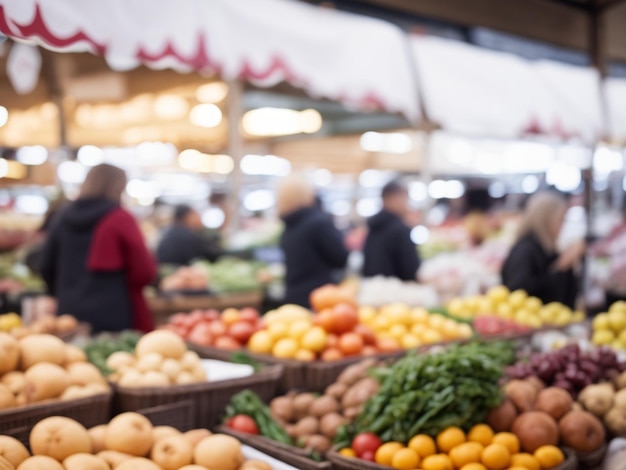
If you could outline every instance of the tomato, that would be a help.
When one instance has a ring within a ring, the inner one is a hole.
[[[375,346],[373,346],[365,345],[361,351],[361,355],[364,356],[373,356],[377,354],[379,352]]]
[[[228,350],[236,350],[241,348],[243,346],[239,342],[232,338],[227,336],[218,337],[215,341],[215,346],[218,348]]]
[[[328,348],[321,353],[321,359],[324,361],[333,361],[341,359],[344,357],[341,351],[335,348]]]
[[[207,346],[211,344],[213,340],[213,337],[210,330],[210,324],[202,322],[193,327],[187,336],[187,340],[192,343],[204,346]]]
[[[377,347],[379,351],[384,353],[387,352],[392,352],[399,351],[400,347],[399,343],[395,340],[391,338],[379,338],[377,341]]]
[[[175,325],[185,325],[186,323],[187,314],[181,313],[177,313],[170,318],[169,323]]]
[[[254,326],[259,318],[259,314],[257,310],[253,308],[248,307],[240,310],[240,320],[248,322]]]
[[[357,310],[352,304],[342,303],[335,306],[332,311],[333,319],[333,332],[340,334],[346,333],[351,331],[358,325],[359,321]]]
[[[210,323],[210,330],[212,335],[217,338],[225,335],[227,331],[227,329],[225,325],[219,320],[214,320],[214,321]]]
[[[214,309],[209,309],[211,310],[208,310],[203,313],[203,317],[205,320],[212,321],[219,319],[220,315],[218,311]]]
[[[364,345],[363,340],[361,336],[355,333],[344,333],[339,339],[339,348],[343,354],[348,356],[352,355],[356,355],[360,353]]]
[[[323,328],[327,332],[334,332],[334,322],[335,318],[333,312],[330,310],[324,310],[314,316],[313,321],[314,324]]]
[[[229,419],[226,423],[228,427],[236,431],[248,434],[253,434],[258,435],[259,431],[258,427],[255,421],[250,417],[246,415],[240,414]]]
[[[327,348],[338,348],[339,344],[339,339],[337,335],[333,334],[329,334],[328,336],[327,334],[327,342],[326,344]]]
[[[193,324],[197,323],[202,320],[203,320],[204,316],[202,310],[196,309],[191,312],[188,316],[191,321]]]
[[[381,439],[376,435],[367,431],[366,433],[361,433],[356,436],[355,437],[352,442],[351,447],[356,453],[357,457],[364,458],[365,453],[371,453],[373,460],[375,453],[382,444]]]
[[[321,287],[313,291],[310,296],[310,303],[313,309],[318,312],[328,308],[332,308],[336,305],[343,302],[351,304],[355,304],[355,299],[347,289],[341,288],[330,284]]]
[[[360,457],[360,459],[372,462],[375,462],[375,453],[370,451],[365,451]]]
[[[364,344],[372,346],[376,345],[376,338],[375,334],[371,328],[363,324],[359,324],[354,328],[354,332],[358,334],[363,338]]]
[[[245,321],[238,321],[230,326],[228,329],[228,334],[240,343],[245,344],[247,343],[254,332],[254,327],[249,323]]]

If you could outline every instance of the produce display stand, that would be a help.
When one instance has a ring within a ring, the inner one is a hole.
[[[182,432],[192,429],[196,414],[196,408],[193,400],[181,400],[176,402],[149,408],[140,409],[136,411],[150,420],[153,426],[170,426],[175,428]]]
[[[351,458],[342,456],[335,449],[328,452],[326,455],[328,459],[332,464],[333,470],[390,470],[390,467],[356,458]],[[579,468],[577,459],[575,453],[567,449],[563,449],[565,456],[565,461],[560,465],[551,470],[576,470]]]
[[[262,400],[269,401],[276,395],[278,385],[283,373],[283,368],[279,365],[262,367],[261,370],[247,377],[235,379],[184,385],[176,385],[165,387],[122,387],[116,384],[111,384],[115,392],[113,410],[117,413],[149,409],[163,405],[178,404],[185,401],[189,401],[193,404],[190,412],[185,413],[188,418],[185,423],[179,416],[178,427],[183,429],[202,428],[209,428],[218,424],[233,395],[244,390],[251,390],[260,396]]]
[[[188,348],[199,354],[201,358],[232,361],[233,354],[241,353],[247,355],[253,360],[261,364],[282,366],[284,372],[279,385],[279,391],[286,392],[293,390],[304,390],[312,392],[323,392],[328,385],[333,384],[344,369],[365,359],[372,358],[381,361],[389,361],[396,360],[404,356],[408,352],[404,350],[391,353],[383,353],[370,356],[355,356],[333,361],[302,361],[291,359],[282,359],[269,355],[252,353],[245,349],[230,351],[214,347],[200,346],[188,342]]]
[[[262,436],[255,435],[238,432],[225,426],[217,426],[214,431],[233,436],[243,443],[273,457],[301,470],[329,470],[333,468],[331,462],[327,461],[316,461],[309,457],[305,450],[278,442]]]
[[[170,295],[159,295],[155,297],[150,297],[147,299],[149,307],[155,318],[157,324],[165,323],[170,316],[179,312],[188,312],[197,309],[210,309],[223,310],[227,308],[237,308],[252,307],[258,310],[261,308],[263,300],[263,291],[251,291],[247,292],[210,295],[197,295],[189,296],[180,294]]]
[[[30,432],[33,426],[42,419],[52,416],[63,416],[71,418],[81,423],[87,428],[108,422],[111,417],[112,392],[108,392],[75,400],[47,402],[4,410],[0,411],[0,434],[12,436],[28,446]]]

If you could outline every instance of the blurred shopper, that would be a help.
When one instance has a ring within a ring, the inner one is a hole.
[[[518,235],[518,239],[508,256],[502,268],[502,281],[510,290],[523,289],[530,295],[540,298],[544,303],[560,302],[574,309],[576,300],[578,283],[574,271],[584,254],[584,243],[577,243],[572,245],[560,255],[557,251],[557,242],[569,204],[563,195],[553,191],[543,191],[535,194],[528,201]]]
[[[404,281],[415,281],[420,267],[420,261],[416,245],[411,241],[410,230],[404,221],[409,209],[407,188],[402,184],[396,181],[391,181],[384,186],[381,193],[383,204],[382,210],[368,220],[369,232],[365,241],[363,275],[367,277],[379,276],[394,277]]]
[[[277,207],[279,215],[286,225],[281,240],[281,247],[284,253],[286,268],[286,302],[309,307],[309,295],[315,289],[333,281],[333,271],[344,268],[349,254],[344,244],[340,233],[333,224],[331,219],[315,206],[315,194],[313,189],[304,178],[290,177],[283,180],[278,188]]]
[[[41,272],[51,294],[58,299],[58,313],[68,313],[91,325],[94,332],[107,331],[119,331],[133,328],[143,331],[149,331],[154,327],[153,319],[142,293],[143,288],[152,282],[156,275],[155,262],[146,247],[138,225],[133,216],[120,206],[121,197],[126,185],[126,176],[123,170],[110,165],[103,164],[94,167],[87,176],[81,188],[78,199],[64,208],[53,223],[42,253]]]
[[[170,264],[179,266],[184,265],[189,265],[194,259],[206,259],[210,261],[214,261],[220,256],[220,250],[218,241],[205,238],[202,233],[204,229],[200,215],[197,211],[187,205],[177,205],[174,210],[174,216],[173,225],[166,231],[157,248],[157,258],[160,264]]]

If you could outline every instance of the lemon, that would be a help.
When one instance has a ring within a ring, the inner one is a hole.
[[[295,357],[298,351],[298,345],[297,341],[291,338],[283,338],[276,343],[272,349],[272,353],[275,357],[280,358],[287,359],[291,359]]]

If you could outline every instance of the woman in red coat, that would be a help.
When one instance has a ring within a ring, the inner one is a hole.
[[[56,219],[43,249],[41,265],[41,272],[50,292],[58,301],[58,313],[70,313],[81,321],[91,324],[94,332],[130,329],[149,331],[154,327],[153,317],[142,294],[143,288],[152,282],[157,273],[155,261],[146,246],[139,228],[133,216],[119,205],[126,183],[126,176],[123,170],[104,163],[93,168],[86,177],[77,200],[66,207]]]

